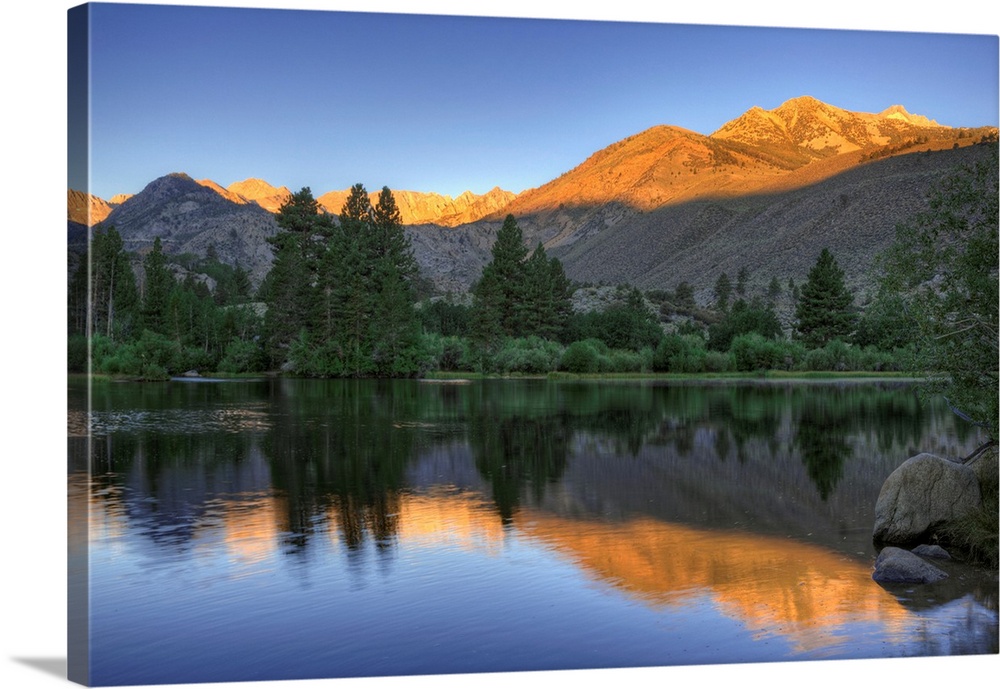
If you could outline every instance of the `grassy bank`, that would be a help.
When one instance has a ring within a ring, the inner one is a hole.
[[[911,374],[892,372],[838,372],[816,371],[787,371],[773,370],[756,372],[684,373],[631,372],[601,373],[574,373],[563,371],[555,371],[543,374],[505,373],[486,374],[477,372],[432,371],[423,376],[424,379],[437,380],[467,379],[472,380],[499,379],[599,380],[654,380],[695,382],[708,381],[729,381],[733,382],[770,380],[807,381],[873,380],[919,381]]]

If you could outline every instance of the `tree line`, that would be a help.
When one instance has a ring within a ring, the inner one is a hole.
[[[508,214],[498,232],[489,261],[471,290],[471,301],[416,298],[420,275],[391,190],[384,186],[374,205],[362,184],[354,185],[339,215],[323,213],[308,186],[292,196],[276,215],[280,231],[269,240],[275,255],[271,269],[255,294],[244,269],[224,265],[211,255],[182,267],[169,263],[158,238],[142,260],[140,287],[134,264],[114,227],[95,230],[88,257],[72,280],[69,294],[70,370],[83,370],[89,357],[94,371],[156,378],[189,370],[238,373],[270,370],[308,377],[411,377],[435,370],[493,373],[600,372],[705,372],[787,370],[905,370],[934,372],[933,383],[964,413],[996,428],[996,395],[982,392],[996,381],[996,190],[995,171],[983,164],[959,171],[935,187],[928,210],[898,228],[896,241],[877,263],[879,293],[860,310],[831,251],[823,248],[803,284],[786,284],[795,309],[791,332],[780,323],[773,301],[786,287],[773,276],[763,296],[749,297],[746,268],[732,280],[720,274],[709,306],[698,307],[691,286],[682,282],[673,293],[622,286],[617,302],[601,310],[582,313],[571,308],[574,287],[557,258],[549,257],[540,242],[530,251],[514,216]],[[665,328],[660,318],[667,312],[697,315]]]

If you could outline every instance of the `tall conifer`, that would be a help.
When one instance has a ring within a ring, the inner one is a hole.
[[[408,240],[404,232],[400,213],[391,190],[383,186],[372,214],[372,221],[374,270],[371,291],[375,296],[372,322],[372,357],[376,365],[376,373],[383,375],[409,375],[415,373],[418,363],[415,357],[420,330],[418,316],[414,308],[412,281],[418,274],[418,268]]]
[[[802,286],[796,312],[798,338],[809,347],[821,347],[833,339],[847,340],[852,335],[855,323],[855,315],[852,308],[853,296],[846,288],[844,282],[844,274],[828,249],[824,248],[821,252],[814,267],[810,270],[807,280]]]
[[[162,334],[166,334],[166,315],[170,292],[176,282],[166,264],[166,258],[162,250],[162,243],[160,238],[156,236],[152,249],[146,256],[143,263],[144,273],[144,286],[142,304],[142,313],[143,327]]]
[[[487,281],[483,289],[478,284],[473,287],[474,309],[489,311],[498,323],[502,332],[507,335],[514,336],[521,334],[523,309],[520,305],[525,297],[525,279],[526,273],[525,262],[528,252],[523,240],[523,234],[513,215],[509,214],[505,219],[492,248],[492,260],[484,268],[480,283]]]

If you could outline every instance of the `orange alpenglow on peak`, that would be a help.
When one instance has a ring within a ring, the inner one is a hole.
[[[265,181],[257,178],[248,178],[248,179],[230,184],[226,189],[252,200],[256,200],[260,198],[265,198],[284,193],[291,193],[286,187],[276,188]]]
[[[212,180],[208,179],[204,179],[202,180],[195,180],[201,185],[208,188],[232,202],[239,204],[245,204],[249,202],[248,199],[243,196],[224,188]]]
[[[896,104],[891,106],[885,110],[878,114],[882,117],[899,120],[906,123],[918,126],[941,127],[942,125],[933,120],[921,115],[915,115],[908,112],[904,106]]]
[[[249,201],[253,202],[272,213],[277,212],[280,208],[292,195],[291,191],[285,187],[276,188],[263,180],[255,178],[248,179],[231,184],[225,189],[230,193],[235,194]]]
[[[926,117],[910,113],[897,104],[879,114],[846,110],[808,95],[788,99],[771,111],[755,105],[708,136],[667,125],[658,125],[607,146],[556,179],[519,195],[505,211],[519,215],[572,207],[591,208],[614,202],[642,211],[701,198],[719,198],[797,188],[814,183],[874,159],[921,150],[941,150],[973,143],[982,138],[995,137],[995,128],[979,128],[960,138],[959,130],[940,125]]]

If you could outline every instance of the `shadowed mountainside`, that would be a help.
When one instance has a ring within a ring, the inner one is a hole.
[[[823,246],[828,247],[844,270],[847,284],[853,289],[865,288],[873,257],[893,240],[896,225],[928,207],[926,197],[932,185],[956,166],[984,158],[995,143],[952,150],[918,153],[867,163],[808,187],[777,193],[763,193],[734,198],[704,199],[665,207],[646,213],[620,206],[542,214],[518,219],[527,236],[545,241],[552,254],[562,259],[568,276],[577,281],[630,283],[645,289],[675,287],[681,280],[704,290],[710,289],[721,272],[733,278],[743,266],[751,273],[750,283],[761,289],[772,279],[804,278]]]
[[[255,285],[260,283],[270,268],[274,256],[266,239],[278,232],[278,225],[273,215],[256,204],[234,202],[182,173],[175,173],[154,180],[139,193],[131,197],[114,210],[99,227],[114,226],[122,237],[126,250],[143,253],[149,250],[157,236],[161,239],[165,253],[173,255],[189,253],[204,257],[212,248],[221,261],[234,265],[239,264],[250,273],[251,280]]]

